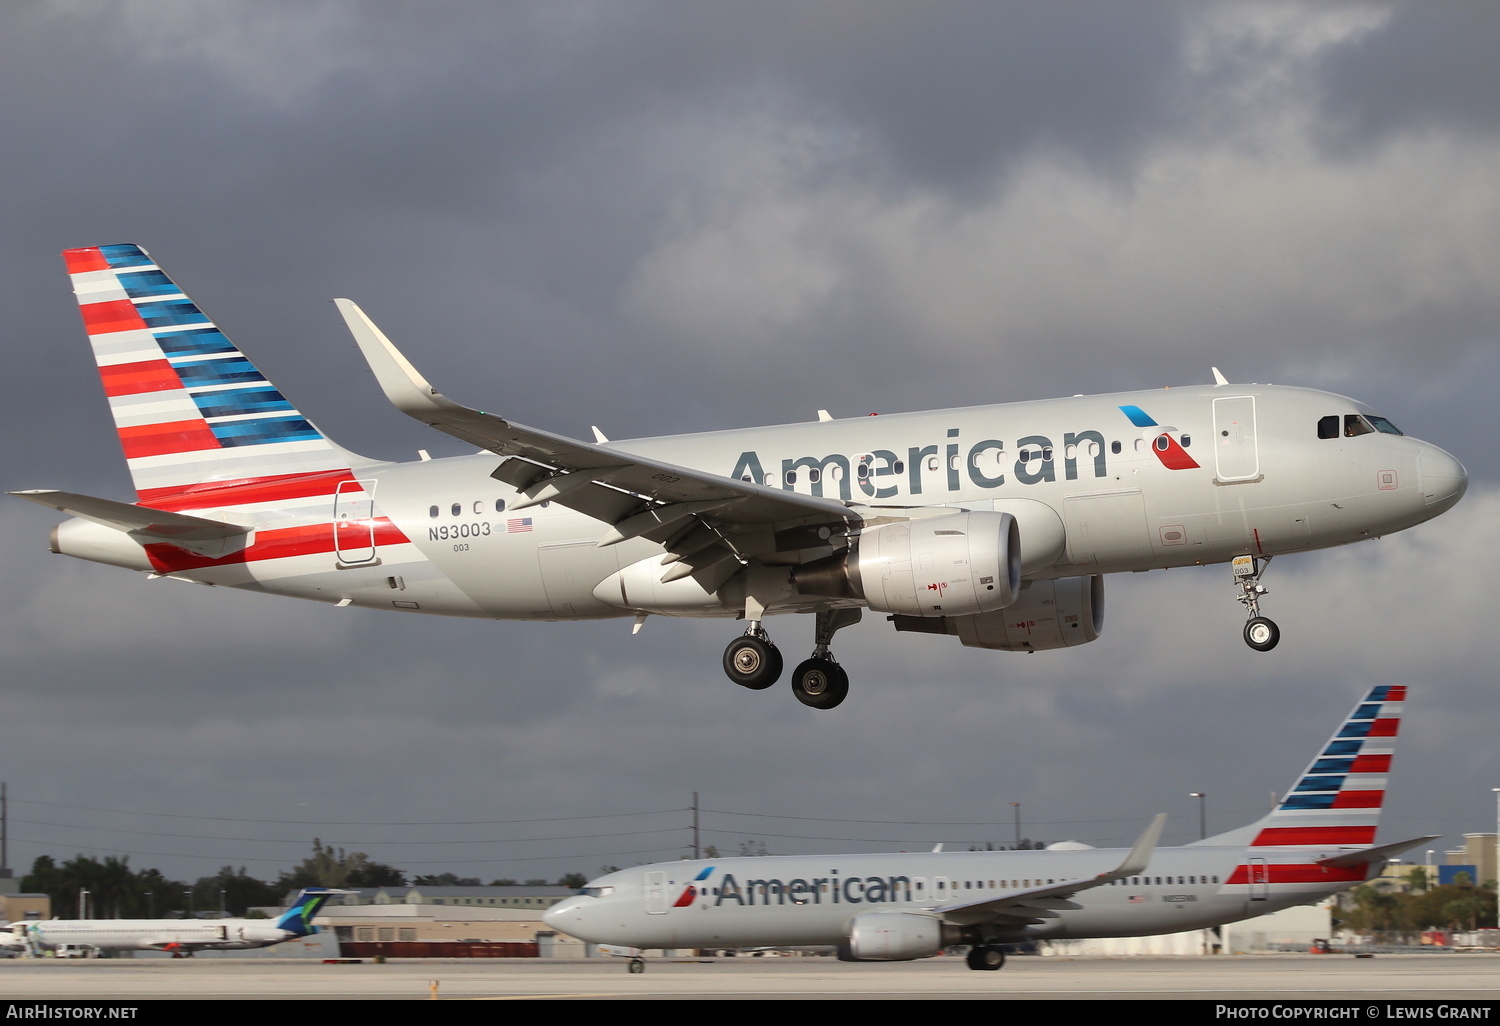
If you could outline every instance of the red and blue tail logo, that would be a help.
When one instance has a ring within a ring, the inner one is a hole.
[[[1406,686],[1376,686],[1352,713],[1274,811],[1263,823],[1251,846],[1298,846],[1371,845],[1374,841],[1407,690]]]
[[[209,482],[244,481],[266,477],[348,470],[349,462],[260,372],[139,246],[122,244],[68,250],[63,253],[120,438],[140,498],[147,501]]]

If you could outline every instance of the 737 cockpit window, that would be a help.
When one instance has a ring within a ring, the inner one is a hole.
[[[1405,434],[1397,428],[1392,422],[1385,418],[1373,415],[1370,415],[1367,419],[1375,428],[1378,432],[1397,435]]]

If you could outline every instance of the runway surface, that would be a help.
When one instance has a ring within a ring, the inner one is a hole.
[[[1000,972],[974,972],[954,957],[909,963],[849,964],[826,958],[725,958],[700,961],[649,961],[643,974],[630,974],[623,959],[553,960],[397,960],[384,964],[330,965],[304,960],[0,960],[0,1000],[287,999],[430,999],[460,1000],[539,999],[944,999],[1328,999],[1364,1003],[1383,1000],[1418,999],[1500,1001],[1500,954],[1431,954],[1356,959],[1345,955],[1293,955],[1198,957],[1016,957]]]

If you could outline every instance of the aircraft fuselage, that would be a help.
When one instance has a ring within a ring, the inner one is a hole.
[[[620,441],[612,448],[735,478],[849,502],[867,522],[922,506],[1008,511],[1018,519],[1024,576],[1036,580],[1226,562],[1241,552],[1267,556],[1351,543],[1412,527],[1449,508],[1463,492],[1464,469],[1443,450],[1414,438],[1380,432],[1319,438],[1320,419],[1372,413],[1344,396],[1284,386],[1200,386]],[[662,546],[640,538],[596,548],[606,525],[554,502],[512,512],[522,494],[491,476],[498,458],[485,454],[409,463],[369,463],[346,474],[312,475],[273,490],[205,487],[159,507],[248,524],[256,529],[247,548],[223,560],[134,545],[110,529],[78,520],[62,526],[54,546],[73,554],[210,583],[372,608],[507,619],[588,619],[650,613],[696,616],[740,616],[734,588],[718,596],[686,582],[657,586]],[[853,603],[797,592],[779,582],[766,612],[806,611]],[[791,564],[817,557],[822,539],[810,537],[762,562]]]

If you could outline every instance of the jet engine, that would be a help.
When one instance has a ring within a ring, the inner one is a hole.
[[[964,511],[950,514],[883,525],[864,530],[851,539],[849,547],[832,556],[796,567],[791,578],[799,594],[860,599],[873,609],[909,617],[944,618],[994,612],[1012,605],[1020,589],[1021,558],[1017,524],[1011,513]]]
[[[847,948],[849,961],[881,961],[910,960],[935,956],[948,944],[957,943],[960,938],[959,928],[928,915],[900,912],[870,912],[855,916],[851,921]],[[842,944],[839,952],[842,959],[844,948]]]
[[[890,618],[897,630],[953,635],[959,637],[963,646],[998,650],[1031,652],[1075,646],[1097,640],[1102,630],[1103,602],[1103,581],[1100,575],[1053,580],[1025,582],[1015,603],[1000,611],[970,615],[941,617],[897,615]]]

